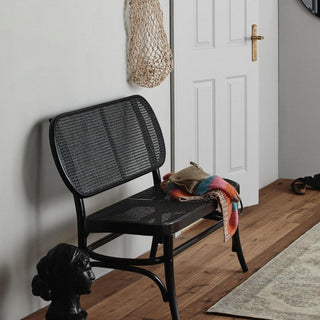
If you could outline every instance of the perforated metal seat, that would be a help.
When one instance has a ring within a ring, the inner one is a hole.
[[[136,272],[146,275],[158,285],[164,301],[169,301],[172,319],[176,320],[180,319],[177,304],[174,280],[173,257],[223,225],[221,213],[217,212],[212,202],[202,201],[181,203],[171,199],[161,190],[159,169],[165,161],[165,145],[159,124],[149,103],[142,96],[131,96],[122,99],[62,114],[51,120],[49,136],[51,148],[56,165],[63,180],[73,194],[76,208],[78,229],[78,246],[90,254],[92,266],[111,268]],[[97,194],[141,176],[152,172],[154,186],[122,201],[86,216],[85,208],[83,199]],[[154,236],[149,259],[129,259],[106,256],[96,253],[95,249],[108,242],[122,235],[123,233]],[[173,244],[174,233],[190,225],[201,218],[209,218],[217,220],[215,224],[187,242],[174,249]],[[232,239],[232,250],[237,253],[243,271],[247,270],[237,230]],[[166,285],[154,274],[140,266],[164,263]],[[86,243],[89,233],[106,233],[107,235],[91,244]],[[156,256],[158,243],[163,243],[163,256]],[[236,182],[231,182],[239,191],[239,186]]]

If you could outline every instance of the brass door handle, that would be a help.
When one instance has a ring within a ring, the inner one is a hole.
[[[252,26],[252,34],[251,38],[252,42],[252,61],[257,61],[257,40],[263,40],[264,38],[264,36],[258,36],[257,33],[257,25],[255,24],[253,25]]]
[[[251,39],[254,40],[263,40],[264,38],[264,36],[252,36]]]

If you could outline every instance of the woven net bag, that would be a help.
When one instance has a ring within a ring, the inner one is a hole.
[[[173,69],[173,57],[163,25],[163,13],[160,7],[159,0],[131,0],[129,4],[129,16],[131,35],[129,53],[129,65],[132,75],[132,80],[140,86],[151,88],[157,86],[163,82],[163,81]]]

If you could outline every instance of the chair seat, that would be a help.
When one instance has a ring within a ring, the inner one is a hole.
[[[212,212],[215,208],[215,200],[207,201],[203,200],[199,201],[193,201],[181,202],[174,200],[168,195],[163,192],[159,184],[136,194],[113,205],[96,212],[87,217],[87,232],[103,232],[122,233],[150,235],[158,235],[160,236],[172,234],[186,227],[197,220],[206,216]]]

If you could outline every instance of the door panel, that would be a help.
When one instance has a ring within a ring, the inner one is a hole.
[[[179,170],[187,166],[191,160],[197,162],[209,173],[215,174],[238,181],[242,186],[241,194],[246,206],[258,203],[258,62],[251,62],[251,24],[258,24],[258,5],[256,0],[174,0],[174,37],[175,71],[174,144],[175,170]]]
[[[247,161],[246,157],[247,153],[246,123],[247,115],[247,102],[246,96],[247,88],[245,76],[239,76],[237,77],[227,78],[227,108],[228,112],[227,116],[228,122],[227,133],[228,137],[227,142],[227,149],[228,153],[227,157],[228,161],[228,173],[235,172],[242,170],[247,170]]]
[[[196,135],[195,146],[194,159],[199,163],[206,167],[212,168],[215,167],[214,162],[214,146],[215,142],[214,135],[215,137],[214,126],[214,119],[215,121],[214,112],[215,109],[214,104],[215,99],[214,80],[205,80],[201,81],[197,81],[193,82],[194,86],[194,94],[195,102],[194,100],[195,110],[194,117],[196,120],[196,126],[195,137]],[[206,156],[207,153],[211,156]]]

